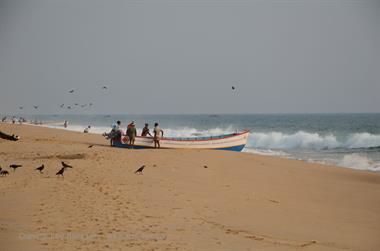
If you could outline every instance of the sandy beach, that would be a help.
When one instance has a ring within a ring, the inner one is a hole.
[[[187,150],[131,150],[111,148],[101,135],[80,133],[25,125],[0,124],[0,131],[21,135],[21,141],[13,142],[0,139],[0,166],[11,173],[6,177],[0,177],[0,250],[8,251],[31,250],[237,250],[308,250],[340,250],[375,251],[380,249],[380,173],[360,171],[281,158],[223,151]],[[61,160],[74,166],[64,172],[64,178],[55,175],[61,166]],[[143,165],[147,166],[142,175],[134,174],[135,170]],[[15,172],[9,168],[9,164],[22,164]],[[34,169],[42,164],[46,165],[43,174]]]

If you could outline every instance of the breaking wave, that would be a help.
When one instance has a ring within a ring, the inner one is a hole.
[[[380,171],[380,163],[372,160],[365,156],[361,155],[357,153],[352,153],[354,154],[349,154],[344,156],[341,161],[337,163],[337,165],[354,169],[363,170],[376,171]]]
[[[325,135],[321,135],[317,133],[312,133],[301,131],[291,134],[286,134],[281,132],[257,133],[251,133],[248,145],[249,147],[265,149],[314,149],[319,150],[323,149],[344,148],[352,149],[357,148],[372,148],[380,146],[380,135],[375,135],[367,133],[357,133],[350,135],[343,140],[339,141],[335,135],[331,134]]]

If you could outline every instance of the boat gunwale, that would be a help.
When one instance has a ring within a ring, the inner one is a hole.
[[[228,134],[227,134],[219,136],[214,136],[217,138],[212,138],[212,136],[209,137],[211,138],[202,139],[204,138],[196,138],[192,139],[186,138],[177,138],[179,139],[173,138],[166,138],[164,137],[160,138],[160,140],[165,141],[171,141],[190,142],[209,141],[221,140],[234,137],[240,136],[246,134],[247,134],[251,131],[247,130],[244,130],[238,133]],[[136,138],[140,138],[143,139],[148,138],[153,139],[153,137],[136,136]]]

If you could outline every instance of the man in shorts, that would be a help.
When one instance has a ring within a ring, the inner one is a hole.
[[[157,148],[157,147],[160,148],[160,143],[159,143],[161,136],[162,138],[164,134],[163,130],[161,130],[158,123],[156,122],[154,126],[155,126],[153,131],[154,133],[154,147]]]

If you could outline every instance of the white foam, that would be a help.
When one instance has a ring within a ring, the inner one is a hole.
[[[345,148],[364,148],[380,146],[380,135],[375,135],[367,133],[358,133],[350,135],[348,137],[345,141],[341,142],[337,140],[336,136],[331,134],[323,135],[316,133],[312,133],[301,131],[291,134],[287,134],[279,132],[258,133],[252,132],[250,135],[248,146],[265,149],[314,149],[318,150],[322,149]]]
[[[380,135],[375,135],[367,133],[356,133],[352,135],[351,135],[349,139],[345,142],[345,146],[348,148],[362,148],[375,147],[380,146]]]
[[[375,162],[364,156],[357,153],[352,153],[354,154],[349,154],[344,156],[341,161],[337,163],[337,165],[354,169],[363,170],[376,171],[380,171],[380,164],[379,162]]]
[[[341,145],[333,135],[328,135],[322,136],[317,133],[311,133],[300,131],[293,134],[285,134],[280,132],[258,133],[253,132],[250,136],[249,145],[256,148],[271,149],[286,149],[309,148],[314,149],[335,148]]]

